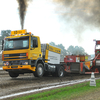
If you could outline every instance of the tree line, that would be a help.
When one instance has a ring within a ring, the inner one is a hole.
[[[65,55],[87,55],[87,54],[84,49],[83,47],[79,46],[74,46],[70,45],[67,50],[66,48],[65,50],[65,47],[61,44],[56,45],[54,42],[50,42],[49,44],[53,46],[57,47],[61,49],[61,60],[63,60]]]
[[[5,37],[10,36],[11,32],[11,30],[2,30],[0,36],[0,46],[2,43],[2,41]]]
[[[61,56],[68,55],[73,55],[71,54],[76,55],[86,55],[87,54],[84,49],[83,47],[79,46],[75,46],[75,47],[71,45],[67,48],[69,49],[65,49],[65,47],[61,44],[56,45],[54,42],[50,42],[49,44],[53,46],[57,47],[61,49]],[[2,41],[5,37],[10,36],[11,32],[11,30],[3,30],[1,31],[0,40],[0,45],[2,45]],[[0,46],[0,48],[1,48],[1,47]]]

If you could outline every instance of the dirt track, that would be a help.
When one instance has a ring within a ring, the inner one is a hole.
[[[8,95],[14,93],[23,92],[21,91],[36,89],[47,86],[51,86],[51,83],[54,83],[61,84],[61,82],[67,81],[71,80],[82,79],[90,78],[91,76],[92,75],[87,75],[73,74],[69,74],[62,78],[54,77],[51,76],[39,78],[34,77],[33,74],[29,74],[19,75],[19,77],[14,79],[10,78],[8,74],[7,73],[5,74],[0,74],[0,89],[1,93],[0,91],[0,96]],[[100,77],[100,74],[96,75],[94,76],[96,77]]]

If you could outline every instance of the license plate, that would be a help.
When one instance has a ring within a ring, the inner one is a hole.
[[[10,68],[18,68],[18,66],[13,66]]]

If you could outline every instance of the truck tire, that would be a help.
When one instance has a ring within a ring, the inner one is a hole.
[[[34,76],[37,77],[42,77],[44,73],[44,69],[42,64],[40,63],[38,63],[36,69],[35,73],[34,71]]]
[[[19,74],[18,73],[10,72],[9,71],[9,76],[13,78],[15,78],[19,76]]]
[[[64,77],[65,74],[63,66],[60,66],[57,71],[57,76],[60,77]]]
[[[54,77],[64,77],[65,73],[63,66],[61,66],[55,71],[57,72],[53,72],[52,75]]]

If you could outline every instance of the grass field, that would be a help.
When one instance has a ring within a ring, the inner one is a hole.
[[[25,96],[14,99],[15,100],[100,100],[100,80],[96,80],[96,86],[97,87],[93,86],[88,85],[91,83],[89,82],[78,84],[76,84],[71,86],[67,86],[62,88],[56,89],[51,90],[39,93]]]

